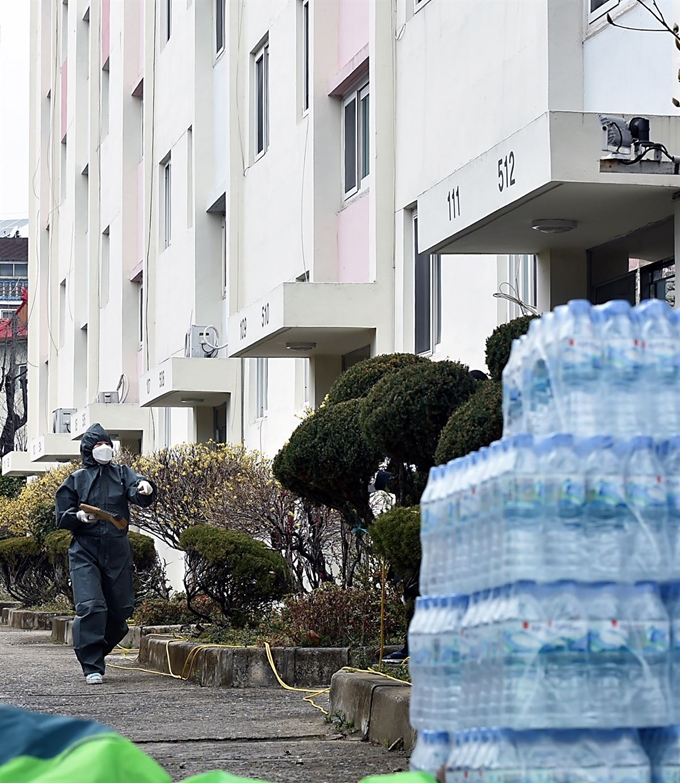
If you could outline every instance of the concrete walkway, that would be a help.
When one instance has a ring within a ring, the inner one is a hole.
[[[15,630],[0,626],[0,702],[47,713],[58,713],[102,722],[132,740],[167,769],[175,781],[211,769],[222,769],[236,775],[255,777],[278,783],[354,783],[366,775],[389,773],[408,768],[406,755],[343,737],[323,721],[323,715],[302,700],[302,695],[275,688],[203,688],[195,684],[143,672],[108,669],[104,686],[86,686],[72,648],[52,644],[48,632]],[[125,661],[113,655],[107,661],[127,665]]]

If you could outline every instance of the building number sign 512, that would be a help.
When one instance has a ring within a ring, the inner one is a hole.
[[[498,190],[502,193],[506,189],[514,185],[515,181],[514,173],[515,171],[515,156],[514,151],[510,151],[504,158],[498,159],[497,164]]]

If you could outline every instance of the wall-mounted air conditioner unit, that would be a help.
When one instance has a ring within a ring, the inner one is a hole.
[[[97,403],[112,404],[119,403],[119,395],[117,391],[106,391],[104,392],[99,392],[97,396]]]
[[[76,412],[76,409],[68,408],[60,408],[53,411],[53,433],[58,434],[71,434],[71,421]]]
[[[219,343],[219,336],[217,330],[211,326],[193,325],[187,330],[185,341],[185,358],[210,358],[217,355],[217,350],[211,349],[208,345],[217,346]]]

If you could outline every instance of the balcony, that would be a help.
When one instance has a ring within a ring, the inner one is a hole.
[[[228,357],[288,357],[318,355],[342,355],[374,343],[379,328],[390,329],[391,307],[382,307],[380,297],[385,290],[376,283],[282,283],[264,297],[244,308],[228,319]]]
[[[80,452],[79,443],[73,441],[70,434],[54,434],[50,433],[31,440],[29,446],[30,462],[35,463],[66,462],[80,457]]]
[[[122,403],[92,403],[78,410],[72,419],[71,424],[71,438],[75,441],[80,440],[89,427],[94,423],[98,423],[107,430],[113,439],[124,441],[129,440],[139,440],[147,429],[149,425],[149,412],[143,409],[138,404]]]
[[[55,462],[36,462],[31,460],[31,454],[27,451],[11,451],[2,458],[2,475],[11,477],[36,475],[50,470],[58,466],[61,463]]]
[[[22,290],[28,288],[28,279],[17,279],[7,280],[0,279],[0,302],[20,302],[22,298]]]
[[[464,254],[523,254],[555,249],[585,250],[670,216],[674,211],[673,195],[680,187],[680,175],[641,172],[631,165],[627,171],[606,171],[607,163],[601,169],[600,161],[609,154],[602,150],[602,129],[597,113],[550,112],[541,116],[505,140],[452,173],[418,198],[419,248],[421,252]],[[680,117],[656,116],[650,118],[652,141],[664,143],[671,155],[680,155]],[[559,233],[547,233],[531,228],[535,220],[575,220],[574,229]]]
[[[217,407],[226,401],[228,396],[236,391],[237,377],[237,363],[224,359],[172,357],[160,363],[145,373],[140,379],[139,398],[141,407]]]

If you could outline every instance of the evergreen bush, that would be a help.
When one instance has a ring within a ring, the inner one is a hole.
[[[434,464],[434,456],[442,429],[453,411],[468,399],[474,392],[476,382],[470,376],[468,367],[458,362],[444,361],[437,362],[425,361],[384,376],[361,402],[360,424],[368,444],[377,453],[386,455],[399,463],[415,466],[424,473]]]
[[[386,559],[396,579],[405,585],[414,583],[418,578],[422,554],[420,539],[420,506],[406,507],[396,507],[380,515],[372,525],[369,532],[373,545],[374,553]]]
[[[425,363],[430,360],[417,355],[405,353],[393,353],[380,355],[357,363],[342,373],[334,383],[329,392],[326,403],[331,405],[353,399],[365,397],[376,383],[387,374],[393,373],[412,365]]]
[[[498,326],[486,340],[486,363],[492,379],[498,381],[502,381],[502,372],[509,359],[513,340],[518,338],[528,332],[530,322],[537,316],[528,315],[514,319],[507,323]]]
[[[0,542],[0,579],[6,592],[25,606],[33,606],[52,601],[58,592],[54,582],[52,565],[44,548],[33,537],[8,538]]]
[[[468,401],[452,413],[441,434],[435,455],[435,464],[442,464],[477,450],[501,438],[503,427],[502,398],[502,382],[489,380],[479,381],[477,391]]]
[[[277,600],[281,599],[289,589],[289,578],[285,561],[279,554],[242,532],[222,529],[206,525],[198,525],[184,531],[179,540],[185,552],[185,584],[188,606],[197,616],[209,619],[193,600],[199,596],[207,596],[219,606],[224,621],[235,627],[241,627],[257,619],[257,615]]]

